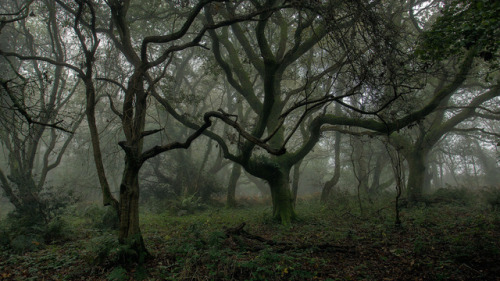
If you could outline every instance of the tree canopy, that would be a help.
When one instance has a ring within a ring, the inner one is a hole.
[[[5,195],[17,211],[37,221],[36,213],[50,209],[40,196],[64,161],[70,166],[85,165],[78,161],[82,144],[90,149],[93,160],[92,183],[100,187],[102,203],[113,208],[118,220],[118,241],[123,247],[119,255],[123,262],[141,262],[148,256],[139,221],[141,192],[180,199],[180,205],[198,206],[199,200],[209,201],[220,190],[227,191],[227,207],[235,207],[238,180],[258,189],[262,196],[270,196],[273,219],[288,226],[297,219],[295,204],[305,170],[318,176],[322,202],[326,203],[337,185],[347,185],[359,196],[373,196],[391,187],[396,191],[396,212],[399,225],[399,198],[405,197],[410,205],[425,202],[425,193],[432,184],[437,187],[437,173],[443,186],[446,173],[458,183],[457,173],[468,174],[473,167],[476,178],[487,177],[483,182],[492,183],[498,169],[485,151],[493,151],[500,135],[498,106],[500,92],[499,59],[500,5],[498,1],[477,0],[429,1],[374,1],[202,0],[198,1],[118,0],[33,1],[13,0],[0,8],[0,107],[0,146],[5,155],[0,166],[0,183]],[[447,141],[451,144],[469,143],[475,145],[475,153],[460,152],[451,157],[442,144]],[[482,136],[474,140],[471,131]]]

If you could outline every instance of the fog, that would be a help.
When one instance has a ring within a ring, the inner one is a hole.
[[[500,146],[499,5],[494,1],[299,1],[138,1],[124,0],[38,1],[8,0],[0,8],[0,229],[2,249],[21,252],[63,241],[63,226],[84,231],[86,223],[100,234],[85,234],[98,240],[96,246],[110,245],[104,233],[109,234],[115,248],[103,251],[100,267],[111,253],[116,253],[115,265],[129,278],[133,272],[125,264],[142,264],[150,255],[144,233],[161,232],[160,222],[178,219],[180,224],[226,214],[261,218],[260,222],[287,227],[316,220],[306,215],[310,209],[319,212],[317,221],[347,214],[363,218],[391,220],[398,229],[416,221],[419,210],[442,204],[474,207],[477,212],[495,212],[500,204]],[[269,246],[284,245],[270,239],[266,229],[259,239],[244,231],[245,221],[237,227],[224,224],[224,235],[212,234],[214,241],[241,235]],[[243,273],[239,278],[256,280],[277,278]],[[282,262],[281,279],[293,267]],[[169,276],[178,279],[194,277],[189,269],[185,275]],[[210,279],[217,280],[222,271],[219,267]],[[196,222],[189,233],[197,233]]]

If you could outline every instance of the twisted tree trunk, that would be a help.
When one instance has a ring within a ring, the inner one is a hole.
[[[271,179],[269,181],[273,205],[273,218],[277,219],[284,225],[289,225],[292,221],[296,219],[296,214],[294,208],[293,201],[290,190],[289,177],[289,168],[288,170],[279,172]]]

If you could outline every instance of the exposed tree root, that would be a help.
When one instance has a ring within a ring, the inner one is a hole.
[[[224,232],[228,240],[229,245],[231,248],[238,247],[242,247],[249,251],[255,252],[260,251],[268,247],[272,247],[274,252],[281,253],[289,251],[310,249],[314,252],[326,252],[353,253],[355,252],[354,247],[350,246],[333,245],[329,243],[317,244],[300,244],[288,242],[281,242],[267,239],[257,235],[252,234],[243,229],[247,224],[244,222],[233,228],[227,228]]]

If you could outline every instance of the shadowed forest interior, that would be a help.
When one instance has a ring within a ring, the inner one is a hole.
[[[144,0],[2,0],[0,12],[0,280],[500,280],[500,2],[489,0],[301,0]]]

